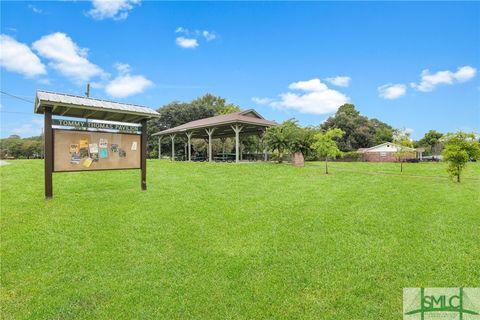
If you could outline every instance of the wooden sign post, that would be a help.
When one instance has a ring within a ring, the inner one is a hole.
[[[44,113],[44,147],[45,199],[53,198],[53,188],[52,177],[55,172],[140,169],[141,173],[141,190],[146,190],[147,120],[151,118],[158,117],[158,113],[149,108],[132,105],[119,104],[114,102],[39,91],[37,95],[35,106],[35,113]],[[59,119],[52,119],[53,115],[78,118],[88,116],[87,120],[96,119],[104,121],[94,121]],[[120,122],[113,122],[104,120],[114,120]]]
[[[46,107],[44,113],[44,149],[45,182],[45,198],[52,198],[53,194],[53,184],[52,180],[53,164],[53,141],[52,118],[52,107]]]

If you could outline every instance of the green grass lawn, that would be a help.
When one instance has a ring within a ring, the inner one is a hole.
[[[398,164],[352,163],[332,163],[330,175],[323,175],[323,163],[312,163],[303,168],[272,164],[239,164],[177,163],[154,160],[148,161],[148,191],[140,192],[140,172],[136,170],[54,174],[54,198],[48,202],[43,199],[43,161],[15,161],[1,168],[1,299],[3,319],[258,319],[401,319],[403,287],[437,287],[480,286],[480,164],[469,164],[461,184],[453,183],[446,175],[444,164],[407,164],[401,176]]]

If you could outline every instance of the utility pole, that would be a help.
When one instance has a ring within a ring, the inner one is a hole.
[[[87,83],[85,95],[88,99],[90,96],[90,83]],[[86,126],[85,130],[88,130],[88,118],[86,118]]]
[[[90,96],[90,83],[87,83],[85,95],[88,99]]]

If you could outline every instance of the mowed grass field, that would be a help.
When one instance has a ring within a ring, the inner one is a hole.
[[[402,319],[402,288],[407,287],[479,287],[480,280],[480,164],[469,164],[461,184],[453,182],[447,177],[444,164],[407,164],[401,176],[398,164],[352,163],[332,163],[329,176],[323,173],[323,163],[310,163],[304,168],[274,164],[174,163],[156,160],[148,160],[148,191],[140,192],[140,174],[138,170],[54,174],[54,198],[48,202],[43,199],[43,162],[39,160],[15,161],[1,168],[1,291],[2,319],[356,319]]]

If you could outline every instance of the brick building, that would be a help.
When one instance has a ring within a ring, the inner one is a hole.
[[[363,148],[358,150],[359,153],[363,154],[364,161],[373,162],[397,162],[399,159],[396,153],[399,148],[399,146],[391,142],[387,142],[370,148]],[[405,152],[402,157],[403,160],[411,159],[415,159],[417,156],[417,150],[413,148],[406,147],[402,147]],[[421,152],[419,156],[421,157]]]

